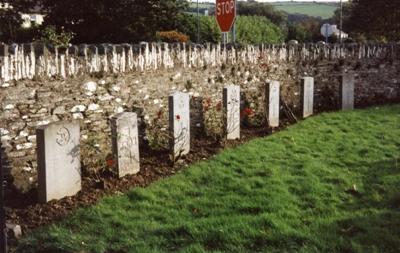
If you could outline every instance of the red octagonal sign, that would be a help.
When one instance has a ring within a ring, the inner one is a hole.
[[[235,20],[236,14],[236,0],[216,0],[216,18],[221,31],[222,32],[229,32],[231,29]]]

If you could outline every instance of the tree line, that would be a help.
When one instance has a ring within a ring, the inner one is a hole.
[[[191,41],[196,42],[198,38],[197,25],[197,16],[188,13],[189,3],[185,0],[71,0],[64,1],[55,0],[12,0],[12,9],[0,10],[0,41],[5,43],[16,42],[26,42],[37,40],[62,45],[68,43],[114,43],[148,41]],[[295,15],[276,10],[272,5],[253,1],[238,2],[238,16],[236,24],[237,38],[238,43],[277,43],[294,39],[303,42],[313,42],[323,39],[319,33],[320,26],[324,23],[339,23],[339,11],[329,20],[301,15]],[[356,40],[363,40],[386,41],[400,40],[400,7],[398,1],[386,0],[353,0],[344,5],[344,31]],[[200,16],[199,42],[221,42],[221,35],[215,20],[213,16]],[[31,13],[39,12],[45,15],[45,24],[27,29],[21,27],[20,13]],[[210,14],[214,15],[211,9]]]

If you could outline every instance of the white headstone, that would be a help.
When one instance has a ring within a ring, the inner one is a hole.
[[[342,77],[342,81],[340,91],[341,100],[341,104],[342,110],[350,110],[354,109],[354,93],[355,81],[355,77],[353,73],[344,73]]]
[[[171,149],[174,159],[187,154],[190,152],[190,110],[189,103],[190,99],[189,94],[177,91],[169,96],[169,111],[170,133],[170,143]]]
[[[240,139],[240,86],[234,85],[228,85],[223,90],[223,96],[225,116],[225,126],[227,139],[230,140]]]
[[[312,77],[304,77],[303,79],[302,77],[301,92],[301,99],[303,108],[302,117],[305,118],[309,117],[309,116],[313,115],[314,92],[314,78]]]
[[[79,122],[60,122],[52,123],[48,125],[40,127],[36,130],[37,138],[38,179],[39,187],[39,201],[46,202],[63,198],[67,196],[72,196],[81,190],[81,172],[80,149],[79,143],[80,137],[80,131]]]
[[[114,115],[111,120],[112,138],[112,147],[114,158],[115,163],[118,174],[120,178],[126,175],[139,173],[140,169],[139,143],[138,132],[138,127],[137,114],[130,112],[125,112]]]
[[[277,81],[272,81],[268,83],[267,82],[266,89],[267,111],[267,120],[270,127],[278,127],[279,125],[280,102],[280,83]]]

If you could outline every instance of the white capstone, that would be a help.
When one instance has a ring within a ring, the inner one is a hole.
[[[42,126],[46,125],[50,123],[50,120],[43,120],[38,122],[37,121],[36,126]]]
[[[19,134],[20,137],[26,137],[30,134],[29,133],[25,131],[21,131]]]
[[[82,113],[73,113],[72,117],[73,115],[73,119],[77,120],[80,119],[84,119],[84,117]]]
[[[7,110],[11,110],[15,108],[15,106],[13,104],[9,104],[5,106],[4,109]]]
[[[35,142],[36,140],[36,135],[31,135],[29,136],[28,137],[28,141],[31,142]]]
[[[82,105],[77,105],[75,106],[71,109],[72,114],[73,113],[80,112],[84,112],[86,110],[86,106]]]
[[[85,89],[89,92],[95,92],[97,89],[97,83],[92,81],[90,81],[84,84]]]
[[[1,128],[0,129],[0,136],[7,135],[10,133],[7,129]]]
[[[33,147],[33,144],[31,143],[24,143],[22,144],[18,144],[16,147],[17,150],[22,150],[29,149]]]
[[[99,109],[101,107],[97,104],[91,104],[88,106],[88,110],[91,111],[95,111]]]

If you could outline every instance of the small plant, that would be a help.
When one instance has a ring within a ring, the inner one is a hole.
[[[212,101],[211,98],[208,98],[203,100],[203,112],[204,118],[205,132],[207,136],[212,138],[215,140],[221,140],[223,137],[224,132],[223,109],[222,102],[220,101]]]
[[[164,127],[160,128],[160,125],[163,125],[163,122],[168,122],[166,113],[162,109],[157,112],[157,113],[156,117],[152,120],[148,119],[147,121],[146,119],[145,137],[148,142],[149,147],[152,149],[156,150],[165,149],[165,147],[168,147],[170,136],[169,132],[166,127]]]
[[[44,43],[50,44],[59,47],[68,47],[68,46],[70,42],[74,37],[76,35],[72,32],[65,31],[63,27],[62,26],[60,31],[57,31],[56,27],[54,26],[47,26],[41,31],[41,36],[39,40],[43,42]]]

